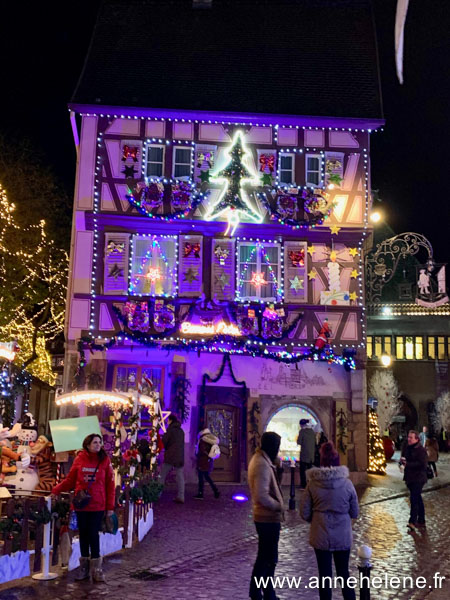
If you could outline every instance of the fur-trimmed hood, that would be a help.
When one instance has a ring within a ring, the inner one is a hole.
[[[313,482],[322,487],[327,487],[334,488],[341,484],[345,480],[349,478],[349,471],[347,466],[340,466],[336,467],[319,467],[321,468],[314,467],[306,471],[307,482]]]
[[[203,429],[205,430],[200,431],[198,435],[198,440],[200,441],[201,440],[207,443],[212,445],[217,444],[219,444],[219,438],[218,438],[213,434],[211,432],[208,428]]]

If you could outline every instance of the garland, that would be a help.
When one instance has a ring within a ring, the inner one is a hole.
[[[327,219],[329,215],[310,215],[307,219],[295,220],[297,219],[283,217],[277,209],[272,208],[265,194],[259,192],[257,197],[261,200],[264,207],[271,215],[272,220],[276,220],[281,225],[299,229],[300,228],[307,228],[309,227],[314,228],[318,225],[322,225],[325,219]]]
[[[185,210],[176,211],[168,215],[156,215],[149,211],[143,206],[141,201],[136,199],[132,193],[126,195],[126,198],[132,206],[138,210],[143,215],[149,218],[158,220],[169,221],[185,218],[192,212],[192,214],[206,196],[200,192],[193,195],[193,199],[189,208]]]
[[[181,418],[181,422],[184,423],[186,422],[189,416],[190,411],[189,398],[189,391],[191,387],[191,382],[185,376],[181,375],[175,379],[174,386],[174,403],[176,408],[176,412],[178,412]]]
[[[163,485],[155,480],[152,480],[146,483],[142,483],[130,489],[130,501],[134,503],[141,504],[156,503],[159,499],[163,490]],[[123,492],[119,495],[118,502],[122,506],[125,501],[125,493]]]

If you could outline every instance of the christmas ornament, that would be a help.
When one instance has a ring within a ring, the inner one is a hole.
[[[128,327],[132,330],[138,330],[142,332],[148,331],[149,327],[149,317],[148,306],[146,302],[135,303],[131,302],[126,302],[124,309],[124,314],[127,320]]]
[[[302,198],[304,199],[304,208],[308,213],[315,214],[319,213],[323,215],[331,214],[331,207],[328,200],[329,196],[330,195],[320,188],[316,188],[313,190],[304,190],[302,194]]]
[[[248,314],[246,315],[244,314],[238,315],[237,320],[239,328],[243,336],[247,336],[252,335],[257,336],[259,333],[258,319],[255,316],[254,311],[247,311],[253,313],[253,315]]]
[[[260,273],[252,273],[252,277],[251,282],[252,285],[255,285],[255,287],[260,287],[258,286],[264,285],[268,283],[264,278],[264,274]]]
[[[297,207],[297,199],[292,196],[284,194],[277,195],[277,208],[278,212],[283,219],[293,218],[295,214]]]
[[[219,265],[224,266],[227,258],[228,257],[230,252],[228,248],[223,248],[220,246],[216,246],[214,252],[215,255],[219,261]]]
[[[198,280],[198,270],[190,268],[184,273],[184,281],[189,281],[187,282],[191,283],[195,280]]]
[[[283,333],[283,321],[278,314],[272,305],[268,305],[265,309],[263,313],[262,324],[262,337],[265,339],[274,338],[281,338]]]
[[[138,158],[137,157],[139,151],[139,147],[137,146],[133,146],[125,145],[123,146],[122,155],[122,161],[126,161],[127,159],[131,159],[135,162],[137,162]]]
[[[349,299],[352,301],[356,301],[357,297],[357,296],[356,292],[351,292],[349,296]]]
[[[351,278],[355,278],[355,280],[358,276],[358,271],[355,269],[353,269],[351,273]]]
[[[123,275],[123,268],[119,267],[119,265],[115,264],[114,264],[110,271],[108,273],[108,277],[112,277],[116,280],[121,276]]]
[[[208,170],[204,171],[200,171],[200,172],[199,176],[202,183],[209,183],[210,179],[210,171]]]
[[[342,228],[336,225],[332,225],[331,227],[330,225],[330,230],[332,235],[337,235],[341,229]]]
[[[358,251],[357,248],[349,248],[349,253],[352,257],[356,257],[358,255]]]
[[[115,242],[112,240],[110,240],[107,245],[106,252],[107,256],[111,255],[112,254],[121,254],[124,252],[125,248],[125,243],[123,242]]]
[[[264,173],[267,168],[271,174],[272,173],[273,173],[275,166],[275,155],[273,154],[263,154],[259,156],[260,167],[260,171]]]
[[[134,179],[134,174],[138,172],[139,171],[136,171],[133,165],[129,166],[124,165],[124,169],[122,172],[125,176],[125,178],[129,178]]]
[[[263,173],[260,179],[262,187],[263,186],[272,186],[273,180],[273,178],[271,174],[269,173]]]
[[[191,195],[192,189],[190,185],[184,182],[173,183],[171,189],[171,199],[170,197],[172,208],[176,211],[185,211],[191,209]]]
[[[289,251],[288,255],[290,260],[291,260],[291,266],[296,267],[304,267],[305,263],[305,253],[304,249],[300,249],[302,250],[293,251]]]
[[[310,280],[314,280],[317,276],[317,271],[314,269],[312,269],[308,274],[309,281]]]
[[[315,343],[314,348],[320,351],[328,344],[328,340],[331,336],[331,330],[328,321],[328,319],[324,319],[321,329]]]
[[[175,327],[175,309],[173,305],[164,306],[164,303],[161,301],[156,301],[155,304],[154,320],[153,321],[154,327],[157,332],[161,333],[167,330]]]
[[[164,187],[162,183],[158,182],[154,182],[149,185],[141,188],[140,199],[139,197],[141,203],[144,208],[148,206],[150,209],[154,209],[158,208],[162,205],[164,193]]]
[[[304,288],[304,279],[299,279],[297,275],[293,278],[295,279],[290,279],[290,284],[291,284],[290,288],[296,291],[305,289]]]
[[[308,246],[307,251],[311,256],[315,253],[316,250],[314,246],[312,245],[310,246]]]
[[[197,156],[196,162],[199,169],[202,167],[204,162],[206,162],[209,168],[210,169],[211,169],[214,163],[214,156],[213,152],[207,152],[199,151],[196,156]]]
[[[230,277],[231,276],[227,275],[223,270],[220,275],[221,276],[216,276],[216,281],[220,286],[222,289],[223,290],[228,284],[229,286]]]
[[[157,282],[156,281],[161,279],[162,277],[159,267],[149,267],[149,268],[145,276],[148,279],[153,283]]]
[[[184,257],[188,257],[192,254],[194,258],[200,258],[200,255],[201,247],[200,243],[190,244],[192,243],[185,243],[184,246]]]

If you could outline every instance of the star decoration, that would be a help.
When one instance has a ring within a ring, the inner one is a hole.
[[[256,287],[267,284],[267,282],[264,278],[264,274],[260,273],[252,273],[251,285],[252,284],[256,286]]]
[[[187,282],[191,283],[195,280],[198,280],[198,270],[192,269],[194,268],[189,268],[184,274],[184,281],[189,281]]]
[[[351,273],[351,278],[356,278],[358,277],[358,273],[356,269],[353,269]]]
[[[123,268],[119,267],[119,265],[115,264],[114,265],[108,274],[108,277],[112,277],[116,280],[117,280],[119,276],[123,275]]]
[[[134,165],[128,166],[124,165],[124,170],[121,172],[125,174],[125,178],[134,178],[134,174],[138,172],[134,169]]]
[[[209,170],[205,170],[207,171],[200,171],[200,175],[199,176],[202,183],[209,183],[210,178],[210,174]]]
[[[331,234],[333,234],[337,235],[341,228],[342,227],[340,227],[336,225],[331,225],[330,228]]]
[[[337,256],[337,252],[334,250],[333,249],[330,253],[330,259],[332,262],[336,262]]]
[[[261,177],[261,182],[262,186],[271,186],[273,181],[272,175],[269,173],[263,173]]]
[[[311,256],[315,253],[315,249],[314,245],[310,245],[312,246],[308,246],[307,250],[308,252]]]
[[[290,279],[291,287],[292,290],[293,288],[296,292],[297,291],[301,289],[304,289],[304,281],[303,279],[299,279],[297,275],[292,279]]]
[[[223,271],[222,271],[220,275],[221,276],[217,276],[216,279],[217,282],[223,290],[227,285],[229,285],[230,276],[228,275]]]
[[[358,252],[357,248],[349,248],[349,252],[352,257],[354,257],[358,255]]]
[[[310,281],[311,280],[315,279],[317,275],[317,271],[314,269],[308,273],[308,277]]]
[[[356,301],[357,297],[356,292],[351,292],[349,296],[349,299],[352,301]]]

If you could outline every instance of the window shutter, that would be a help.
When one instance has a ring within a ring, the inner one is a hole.
[[[196,235],[181,235],[179,242],[179,294],[186,297],[195,297],[202,293],[203,289],[203,271],[202,267],[203,255],[203,237]]]
[[[209,171],[211,175],[211,173],[214,169],[216,165],[217,153],[217,145],[200,144],[196,144],[194,152],[195,152],[194,159],[194,177],[195,181],[201,181],[201,172]]]
[[[344,153],[340,152],[325,152],[325,171],[326,175],[334,174],[339,175],[343,180],[344,174]]]
[[[221,300],[234,300],[235,286],[235,255],[234,240],[221,238],[221,239],[213,239],[212,252],[211,277],[211,285],[212,297],[217,294],[217,297]]]
[[[284,243],[284,281],[285,301],[289,303],[308,302],[308,296],[307,291],[308,289],[307,264],[308,257],[307,248],[307,243],[299,241],[289,241]]]
[[[115,294],[126,295],[128,291],[128,268],[129,246],[129,234],[121,233],[105,233],[104,271],[104,294]]]

